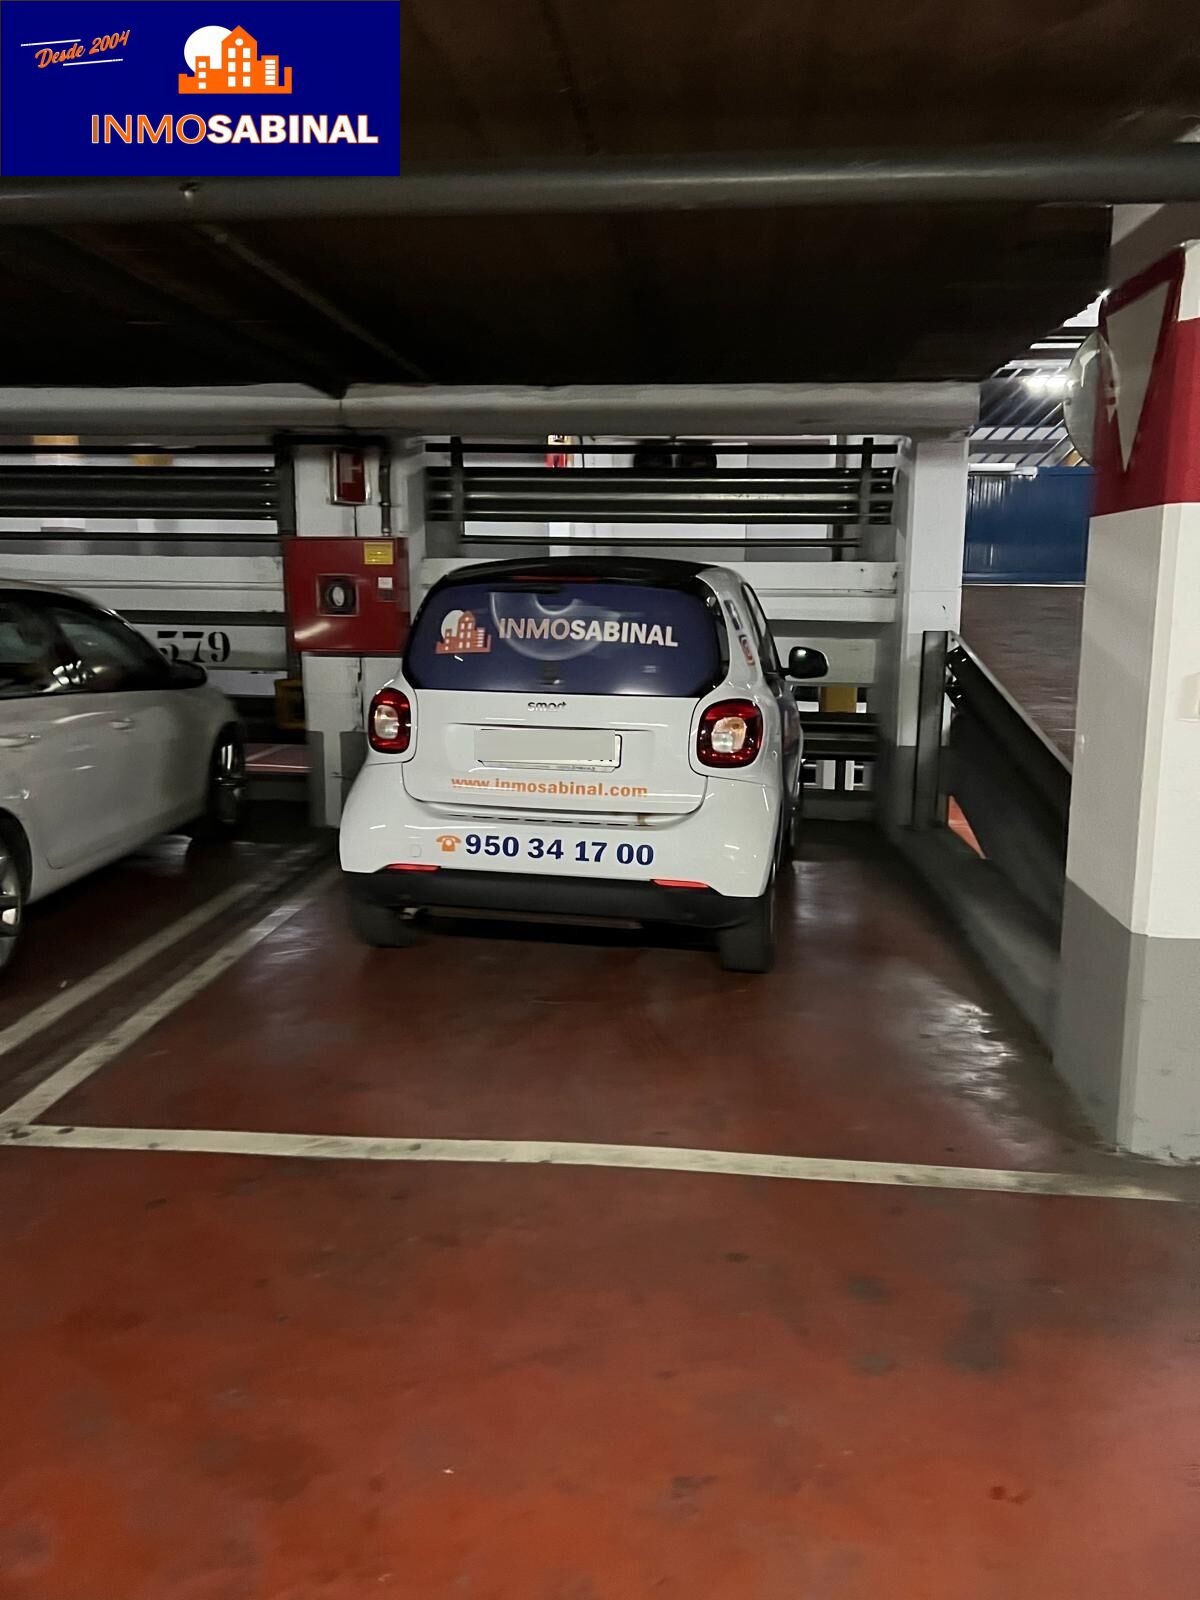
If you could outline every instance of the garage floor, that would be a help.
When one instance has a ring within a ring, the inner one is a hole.
[[[336,885],[302,836],[192,859],[174,841],[40,911],[24,964],[0,1000],[2,1351],[10,1378],[0,1448],[0,1598],[35,1600],[628,1600],[669,1595],[744,1600],[1012,1600],[1013,1596],[1193,1600],[1200,1515],[1200,1181],[1106,1155],[1081,1134],[1038,1049],[896,864],[861,829],[815,831],[793,877],[779,969],[767,978],[724,977],[703,948],[629,932],[456,922],[408,952],[365,952],[345,934]],[[137,942],[241,888],[244,896],[134,969]],[[125,961],[119,987],[62,1010],[97,965]]]

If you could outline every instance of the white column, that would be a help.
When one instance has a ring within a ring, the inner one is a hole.
[[[391,520],[392,534],[405,540],[410,618],[414,614],[428,586],[425,580],[424,567],[428,554],[425,503],[425,470],[428,459],[424,439],[397,437],[390,442],[391,461],[390,478],[392,515]],[[366,718],[370,702],[377,690],[390,680],[398,670],[400,658],[380,657],[362,658],[360,681],[362,728],[366,727]]]
[[[1189,243],[1114,291],[1102,311],[1102,399],[1097,420],[1095,513],[1090,528],[1065,905],[1056,1062],[1103,1134],[1124,1148],[1156,1157],[1200,1158],[1200,434],[1200,245]]]
[[[309,793],[311,818],[319,825],[338,826],[345,796],[365,754],[364,667],[375,667],[354,656],[325,656],[305,654],[301,663],[310,764]],[[378,537],[381,530],[378,451],[365,453],[370,496],[366,506],[335,505],[332,498],[332,452],[330,446],[298,445],[293,454],[296,526],[299,537]]]
[[[895,619],[881,645],[877,685],[871,703],[878,713],[884,751],[879,800],[881,819],[886,827],[903,827],[911,822],[923,636],[928,631],[955,631],[959,628],[966,511],[968,444],[966,436],[905,442],[896,458],[895,551],[898,565]]]

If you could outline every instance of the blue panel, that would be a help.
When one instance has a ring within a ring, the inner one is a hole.
[[[1033,477],[1009,473],[972,473],[969,478],[964,579],[968,582],[1026,583],[1078,583],[1084,580],[1093,473],[1089,467],[1040,468]]]

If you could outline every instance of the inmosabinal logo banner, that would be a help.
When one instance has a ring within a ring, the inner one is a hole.
[[[0,174],[7,176],[395,175],[399,170],[399,5],[396,0],[0,0]]]

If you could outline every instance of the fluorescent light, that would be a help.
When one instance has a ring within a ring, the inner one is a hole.
[[[1070,385],[1067,371],[1061,371],[1027,375],[1023,380],[1030,393],[1048,396],[1060,396],[1067,392]]]
[[[1098,326],[1100,306],[1104,298],[1104,293],[1100,293],[1082,312],[1064,320],[1063,327],[1077,327],[1094,328]]]

